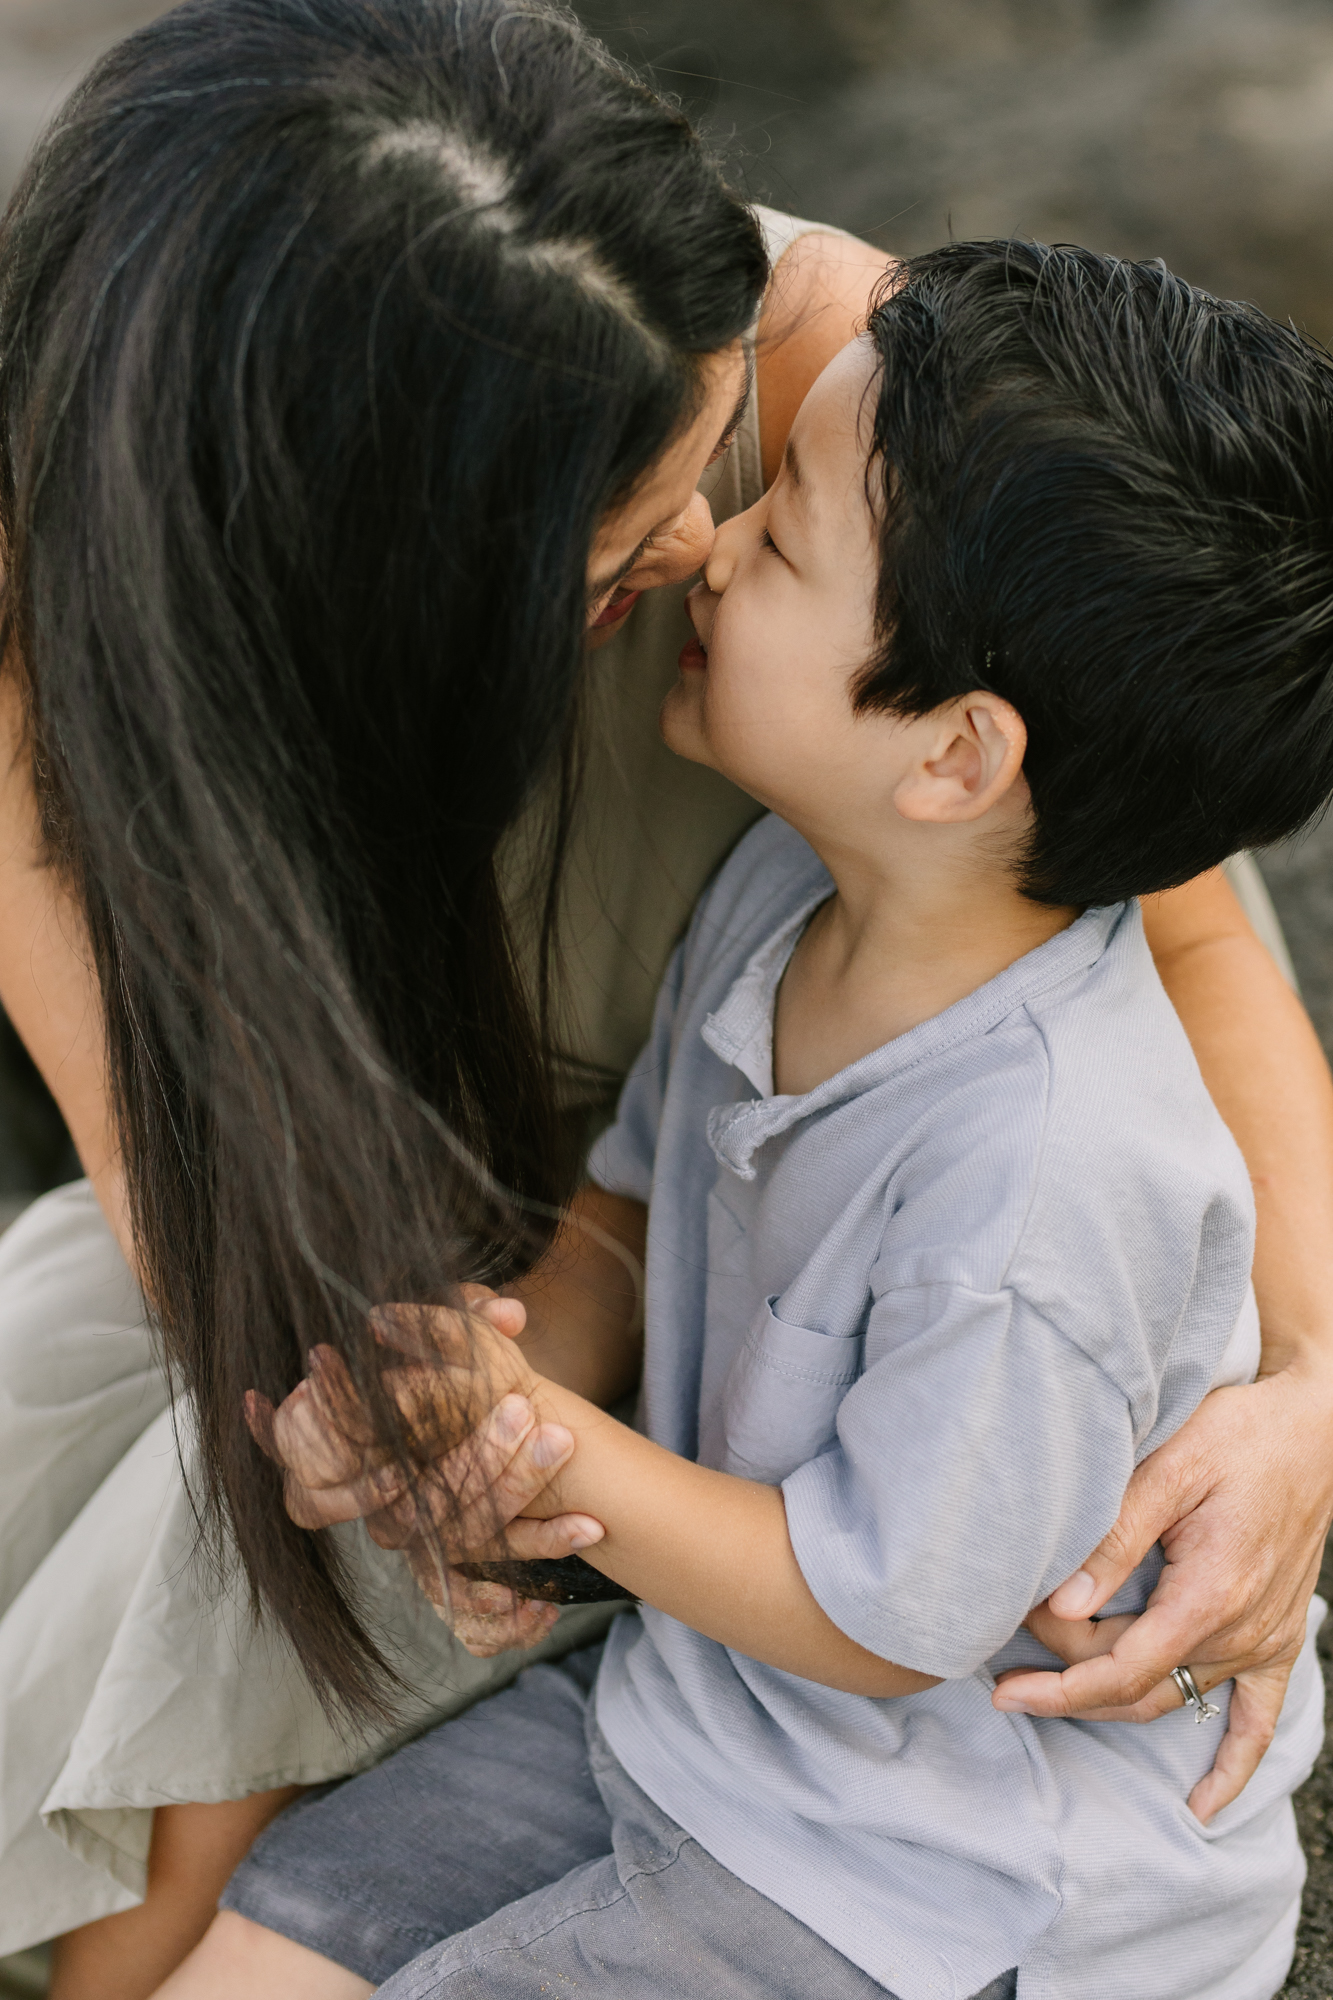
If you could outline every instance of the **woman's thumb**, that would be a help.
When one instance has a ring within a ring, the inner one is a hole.
[[[1167,1526],[1176,1518],[1150,1457],[1133,1475],[1117,1520],[1077,1572],[1052,1592],[1047,1603],[1056,1616],[1067,1620],[1088,1618],[1096,1613],[1130,1577]]]

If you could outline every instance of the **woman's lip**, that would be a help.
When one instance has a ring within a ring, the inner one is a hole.
[[[697,636],[687,642],[679,655],[679,666],[682,671],[692,670],[705,671],[707,666],[707,655]]]
[[[642,592],[632,591],[614,597],[603,612],[594,620],[592,630],[615,623],[628,614],[638,600]]]

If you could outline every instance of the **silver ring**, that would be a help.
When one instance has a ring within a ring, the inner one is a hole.
[[[1180,1666],[1172,1669],[1171,1676],[1181,1693],[1187,1706],[1194,1706],[1196,1723],[1200,1725],[1221,1715],[1220,1707],[1205,1699],[1196,1682],[1189,1666]]]

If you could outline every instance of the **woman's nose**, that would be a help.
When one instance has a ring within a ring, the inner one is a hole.
[[[687,507],[669,528],[658,533],[639,570],[625,580],[630,587],[651,587],[679,582],[701,570],[710,557],[715,535],[713,519],[707,500],[696,491]]]

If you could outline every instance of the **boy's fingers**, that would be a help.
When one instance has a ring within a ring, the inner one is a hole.
[[[477,1285],[462,1286],[463,1311],[441,1306],[429,1307],[390,1304],[374,1309],[370,1321],[378,1342],[423,1363],[453,1360],[465,1365],[471,1362],[477,1338],[472,1322],[479,1319],[507,1338],[514,1338],[526,1327],[526,1308],[518,1299],[499,1296],[488,1287]]]
[[[475,1611],[465,1602],[459,1603],[457,1583],[450,1573],[451,1621],[455,1635],[470,1653],[478,1657],[491,1657],[503,1650],[532,1647],[546,1637],[554,1626],[559,1612],[559,1606],[536,1600],[512,1599],[508,1609],[497,1612]]]
[[[243,1401],[247,1425],[256,1444],[270,1460],[281,1463],[274,1436],[275,1407],[268,1397],[257,1391],[246,1391]]]
[[[314,1489],[340,1486],[360,1476],[365,1469],[365,1451],[330,1422],[312,1378],[299,1383],[274,1413],[270,1432],[273,1454],[300,1485]]]
[[[332,1429],[363,1448],[375,1443],[374,1428],[348,1366],[342,1355],[331,1345],[321,1343],[310,1347],[307,1364],[316,1402]]]
[[[407,1551],[409,1564],[419,1586],[468,1651],[479,1657],[490,1657],[502,1650],[532,1646],[546,1636],[553,1627],[560,1607],[542,1601],[520,1599],[506,1586],[463,1578],[455,1570],[441,1564],[433,1552],[420,1545]]]

